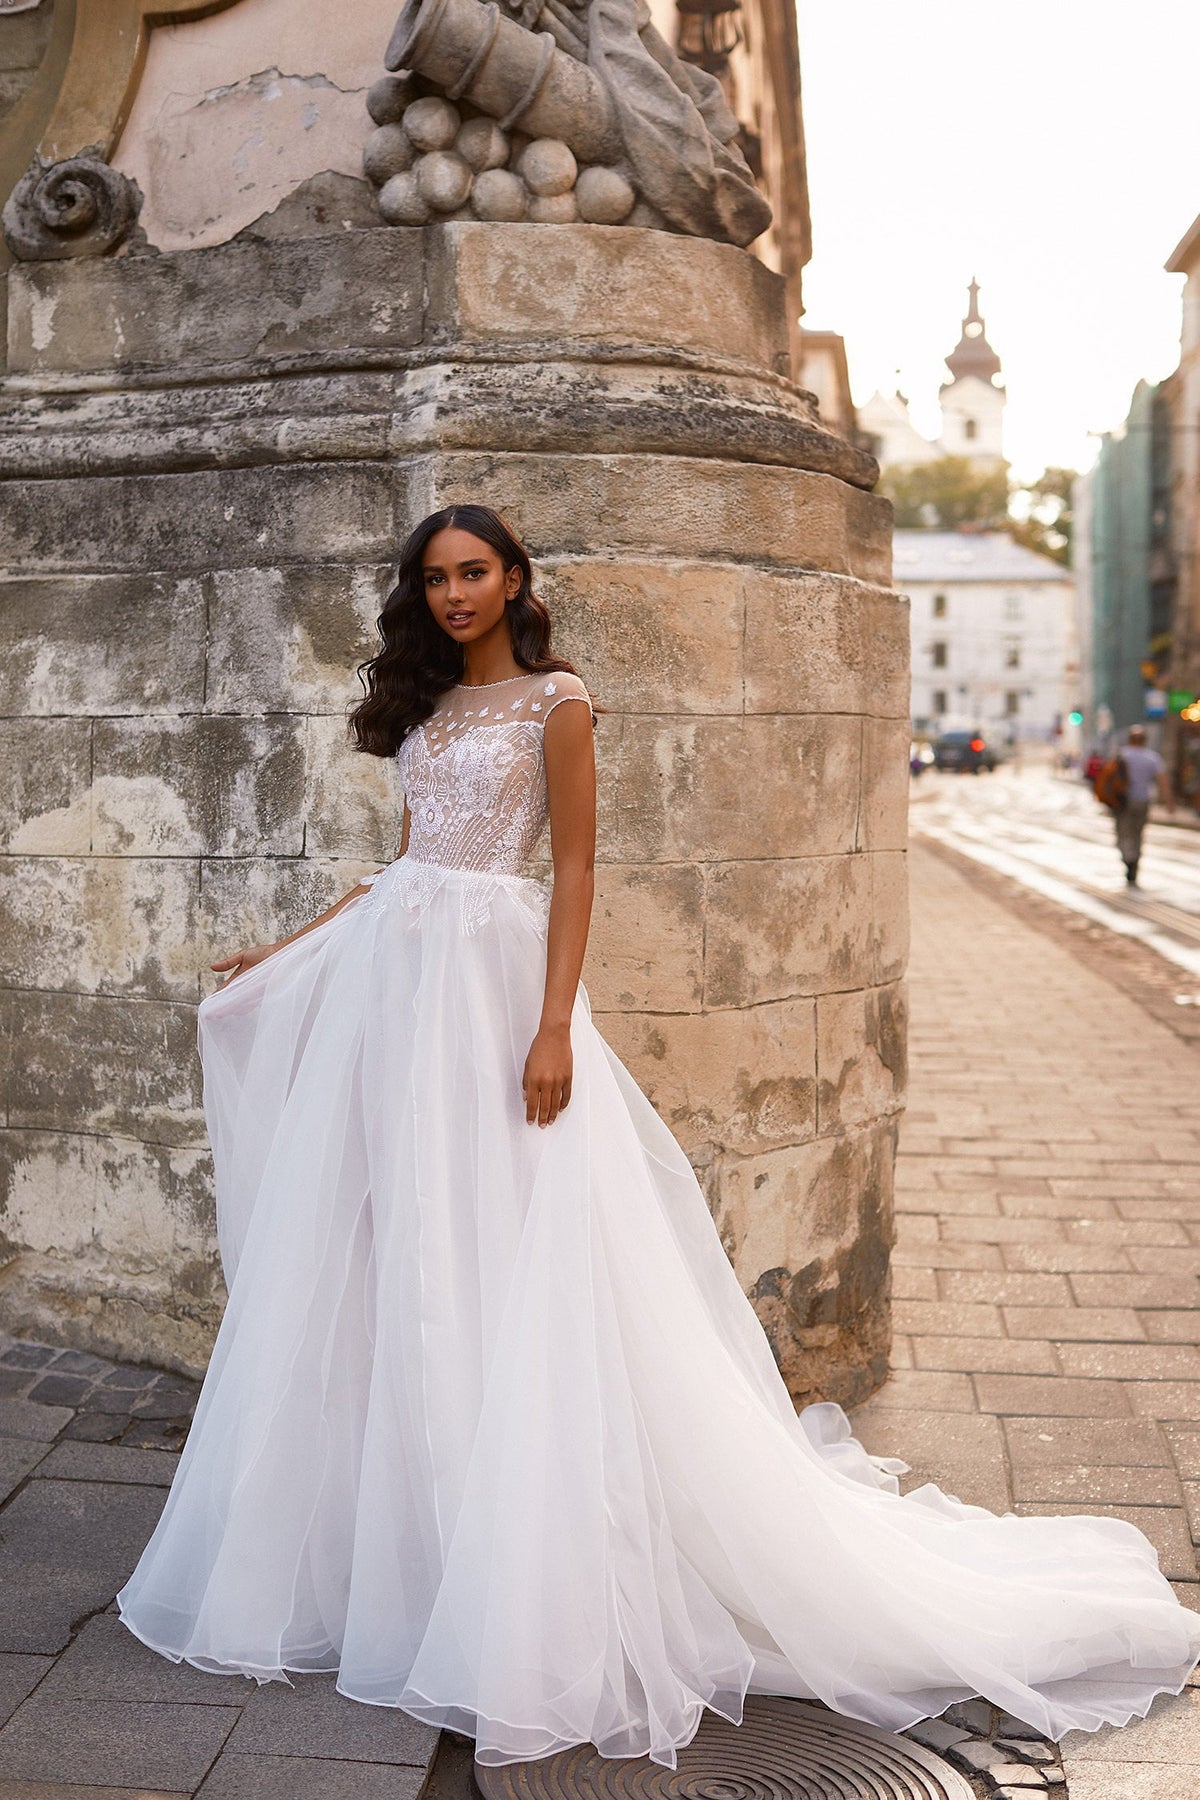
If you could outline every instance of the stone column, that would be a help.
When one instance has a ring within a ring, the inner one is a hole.
[[[874,467],[826,430],[788,379],[782,281],[737,248],[646,229],[465,223],[287,237],[276,214],[271,232],[197,252],[21,266],[10,275],[10,362],[0,427],[8,569],[0,663],[9,765],[21,770],[4,824],[3,970],[9,1043],[0,1324],[188,1368],[201,1366],[221,1302],[193,1044],[194,1010],[216,947],[293,928],[395,848],[394,802],[382,767],[348,752],[341,721],[401,537],[421,514],[453,499],[499,505],[530,544],[561,648],[577,662],[600,704],[601,825],[595,930],[585,976],[598,1022],[694,1159],[725,1243],[797,1398],[859,1399],[885,1374],[893,1132],[903,1093],[904,835],[907,777],[907,619],[889,581],[890,509],[867,490]]]

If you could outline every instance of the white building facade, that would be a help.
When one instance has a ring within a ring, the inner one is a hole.
[[[1015,543],[1005,532],[898,530],[895,535],[895,582],[911,599],[912,713],[914,731],[934,735],[944,730],[979,729],[997,745],[1051,741],[1074,703],[1078,669],[1071,574],[1059,563]]]

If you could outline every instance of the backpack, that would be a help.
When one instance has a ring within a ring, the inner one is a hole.
[[[1112,811],[1119,811],[1126,801],[1129,787],[1128,769],[1122,756],[1118,755],[1103,763],[1094,780],[1093,791],[1098,801]]]

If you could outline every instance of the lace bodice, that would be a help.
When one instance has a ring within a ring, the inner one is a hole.
[[[406,857],[442,867],[498,874],[520,874],[540,838],[548,819],[542,733],[546,718],[564,700],[590,701],[584,683],[572,673],[523,674],[486,686],[456,687],[443,695],[430,719],[409,734],[397,754],[397,771],[412,815]]]

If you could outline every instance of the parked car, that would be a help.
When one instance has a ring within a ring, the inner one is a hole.
[[[934,743],[934,759],[937,769],[978,774],[981,770],[994,771],[1000,758],[998,754],[979,731],[949,731],[940,736]]]

